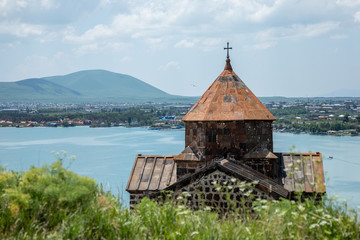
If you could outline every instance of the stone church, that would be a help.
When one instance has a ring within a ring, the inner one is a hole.
[[[229,201],[237,206],[250,202],[256,198],[272,199],[287,198],[294,198],[295,193],[300,193],[304,196],[316,194],[320,196],[326,192],[324,181],[324,174],[321,153],[273,153],[273,143],[272,122],[276,119],[270,112],[235,73],[232,68],[228,53],[224,70],[195,104],[182,120],[185,122],[185,149],[177,155],[137,155],[130,175],[126,189],[130,194],[130,205],[138,204],[144,196],[156,199],[165,191],[170,191],[174,199],[185,194],[189,204],[194,210],[204,205],[225,209],[229,208]],[[244,190],[245,184],[249,190]],[[228,45],[227,50],[231,49]]]

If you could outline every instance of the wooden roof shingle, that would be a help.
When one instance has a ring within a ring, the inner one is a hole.
[[[322,157],[321,153],[276,153],[280,159],[283,164],[282,176],[283,180],[284,186],[289,192],[322,193],[326,192],[323,166]]]
[[[176,181],[176,168],[174,160],[172,155],[167,156],[159,155],[137,155],[135,159],[134,163],[128,182],[126,189],[129,192],[135,192],[161,190],[172,184]]]

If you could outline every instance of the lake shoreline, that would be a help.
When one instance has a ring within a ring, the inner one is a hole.
[[[155,130],[160,131],[179,130],[186,129],[182,126],[174,126],[164,127],[142,126],[121,125],[111,126],[98,126],[84,125],[62,126],[56,126],[40,125],[38,126],[0,126],[0,128],[37,128],[41,127],[48,128],[68,128],[79,127],[100,128],[115,128],[119,127],[132,128],[147,128],[147,129],[155,131]],[[344,136],[359,137],[360,135],[360,134],[356,134],[349,132],[344,131],[336,132],[335,131],[327,132],[316,133],[300,131],[290,130],[283,130],[275,129],[274,128],[273,133],[288,133],[296,135],[300,134],[304,134],[320,136]]]

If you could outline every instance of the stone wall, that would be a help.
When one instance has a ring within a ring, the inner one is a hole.
[[[243,159],[242,162],[258,172],[262,173],[263,174],[272,179],[280,184],[281,184],[281,180],[279,183],[279,170],[280,164],[278,159]]]
[[[220,171],[217,170],[177,190],[172,194],[172,198],[177,201],[180,201],[185,203],[195,210],[207,207],[224,212],[236,209],[240,210],[245,207],[250,207],[254,200],[260,198],[269,200],[273,198],[266,193],[256,188],[250,183],[242,182]]]
[[[175,160],[176,165],[177,169],[176,174],[177,172],[177,179],[181,178],[181,177],[195,172],[200,166],[204,164],[204,161],[191,161],[179,160]]]
[[[237,160],[259,144],[265,143],[269,151],[273,151],[272,121],[261,121],[254,120],[250,121],[235,121],[213,122],[185,122],[186,126],[185,141],[185,148],[194,141],[196,142],[206,161],[212,160],[217,157],[231,157]]]
[[[130,193],[130,207],[131,207],[140,203],[142,199],[143,197],[144,199],[145,194],[143,193]]]
[[[255,187],[254,184],[240,181],[218,170],[204,176],[173,192],[170,191],[170,198],[169,196],[169,192],[163,193],[160,191],[151,191],[134,194],[130,194],[130,208],[141,202],[142,197],[147,197],[156,201],[165,201],[169,199],[176,201],[185,203],[193,209],[197,210],[208,206],[216,210],[223,212],[236,209],[240,210],[245,207],[250,207],[253,201],[260,198],[270,200],[274,199],[269,194]]]

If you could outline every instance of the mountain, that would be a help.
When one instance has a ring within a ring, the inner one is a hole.
[[[90,96],[94,98],[123,98],[136,98],[145,100],[149,98],[168,98],[172,96],[140,80],[128,75],[120,74],[102,70],[89,70],[87,71],[82,71],[63,76],[48,77],[43,78],[49,81],[55,83],[82,93],[85,96]]]
[[[13,82],[0,82],[0,101],[41,101],[58,98],[59,99],[73,98],[77,98],[81,96],[81,93],[55,83],[45,80],[41,78],[34,78]]]
[[[360,97],[360,89],[341,89],[325,94],[323,94],[322,97]]]
[[[147,102],[193,102],[198,99],[195,97],[187,97],[171,95],[140,80],[131,76],[103,70],[88,70],[77,72],[62,76],[53,76],[49,77],[28,79],[15,82],[0,82],[0,101],[7,102],[60,102],[64,103],[75,102],[113,102],[132,102],[136,103]]]

